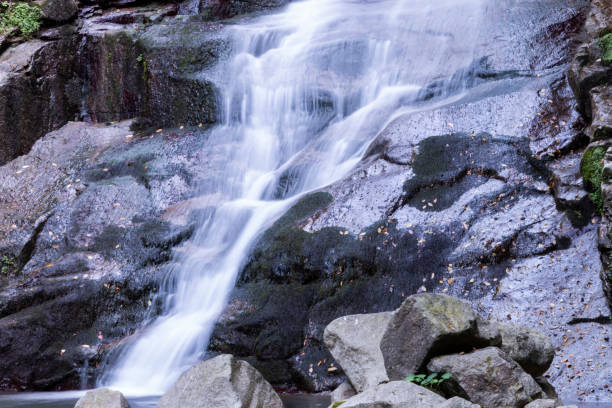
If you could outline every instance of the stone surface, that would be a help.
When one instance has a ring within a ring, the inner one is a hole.
[[[429,360],[436,356],[470,350],[484,342],[478,337],[477,322],[477,316],[470,303],[450,296],[435,294],[417,294],[409,297],[395,312],[386,328],[380,344],[380,348],[388,375],[391,380],[399,380],[424,369]]]
[[[499,323],[498,325],[502,338],[502,342],[501,349],[510,357],[515,361],[528,373],[535,377],[540,376],[546,372],[550,366],[555,355],[554,346],[550,340],[545,334],[538,330],[524,326],[510,323]]]
[[[171,389],[161,398],[157,406],[159,408],[233,408],[238,407],[261,408],[283,408],[283,403],[270,384],[264,379],[260,373],[247,363],[236,359],[230,355],[222,355],[212,359],[199,363],[181,376]]]
[[[439,405],[439,408],[478,408],[479,406],[459,397],[453,397],[444,402],[443,404]]]
[[[349,399],[341,405],[344,408],[360,408],[379,407],[394,408],[413,407],[432,408],[440,406],[445,403],[445,399],[429,390],[412,383],[404,381],[393,381],[388,383],[379,385],[355,396]]]
[[[484,408],[490,408],[513,407],[520,408],[541,396],[542,391],[534,379],[522,370],[520,366],[499,349],[494,347],[489,347],[474,352],[461,355],[457,354],[437,357],[430,361],[427,368],[432,372],[452,373],[452,377],[448,382],[457,387],[453,390],[474,403],[479,404]]]
[[[62,23],[73,19],[78,13],[78,6],[75,0],[41,0],[36,3],[41,9],[42,18],[57,23]]]
[[[100,388],[88,392],[78,400],[74,408],[129,408],[130,406],[124,396],[118,391],[114,391],[107,388]]]
[[[602,86],[591,89],[591,100],[592,122],[587,132],[591,140],[608,139],[612,138],[612,91],[609,85],[605,86]]]
[[[357,392],[361,392],[388,380],[387,374],[381,350],[381,341],[389,322],[393,316],[392,312],[385,313],[343,316],[333,321],[325,328],[324,337],[325,344],[334,358],[338,362]]]
[[[526,405],[525,404],[525,408],[554,408],[559,405],[557,405],[555,400],[547,399],[538,399]]]
[[[37,141],[29,155],[23,156],[0,168],[3,183],[0,187],[0,258],[4,260],[0,279],[0,389],[34,388],[53,390],[78,387],[84,381],[93,386],[101,358],[118,345],[117,341],[130,335],[145,313],[155,315],[159,306],[155,300],[160,275],[165,273],[170,260],[171,248],[189,237],[192,227],[189,218],[174,225],[164,213],[176,203],[189,197],[191,183],[198,171],[191,167],[204,139],[195,132],[185,130],[180,137],[167,132],[144,138],[132,135],[129,121],[109,126],[80,123],[71,123]],[[74,366],[90,368],[79,371]],[[172,212],[179,218],[180,211]]]
[[[345,381],[336,388],[331,394],[331,401],[334,402],[340,401],[344,401],[356,395],[356,392],[352,385],[347,381]]]

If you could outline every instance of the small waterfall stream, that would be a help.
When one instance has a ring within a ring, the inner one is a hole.
[[[217,86],[221,91],[224,105],[220,124],[210,132],[209,143],[218,145],[225,160],[224,168],[215,169],[215,176],[201,183],[201,195],[219,197],[214,210],[206,211],[189,245],[175,255],[179,267],[167,281],[163,289],[167,296],[163,315],[154,321],[125,349],[117,362],[100,381],[129,395],[161,393],[168,389],[182,372],[201,359],[216,320],[223,311],[238,274],[256,238],[305,193],[323,187],[344,176],[358,163],[369,143],[399,109],[410,107],[423,87],[433,81],[450,79],[454,72],[469,65],[475,56],[486,0],[306,0],[292,4],[281,12],[228,27],[233,43],[233,55],[218,70]],[[452,88],[461,90],[461,84],[454,83]]]

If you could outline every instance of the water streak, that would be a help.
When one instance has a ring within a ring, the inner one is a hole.
[[[211,131],[209,142],[223,158],[214,175],[201,182],[201,195],[218,198],[214,210],[207,211],[189,244],[175,255],[180,266],[165,283],[165,312],[140,333],[139,338],[125,349],[115,367],[102,379],[106,384],[132,395],[161,393],[168,389],[181,373],[202,358],[215,322],[224,309],[238,274],[256,238],[305,193],[323,187],[344,176],[358,163],[371,141],[398,109],[409,107],[424,86],[438,80],[447,80],[459,69],[468,66],[474,57],[484,0],[307,0],[292,4],[281,12],[228,28],[234,44],[232,57],[220,68],[216,84],[221,89],[224,106],[221,124]],[[451,89],[461,89],[455,82]]]

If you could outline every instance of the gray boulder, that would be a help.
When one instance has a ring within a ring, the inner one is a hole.
[[[331,393],[331,401],[334,402],[340,401],[344,401],[356,395],[356,392],[352,385],[347,381],[345,381],[339,386]]]
[[[497,326],[502,336],[502,342],[501,349],[520,365],[527,372],[535,377],[541,376],[549,367],[553,360],[555,354],[554,347],[550,339],[543,333],[538,330],[529,327],[508,323],[498,323]]]
[[[479,336],[477,326],[477,315],[469,303],[459,299],[444,295],[423,293],[408,297],[392,317],[383,336],[380,346],[388,376],[392,380],[404,379],[408,375],[412,374],[422,369],[432,357],[464,351],[486,344]]]
[[[532,401],[542,396],[542,389],[530,375],[524,372],[518,364],[499,349],[494,347],[490,347],[470,353],[450,355],[434,358],[428,365],[428,370],[432,372],[452,373],[452,378],[448,381],[454,393],[486,408],[494,408],[511,407],[520,408]]]
[[[386,312],[382,313],[353,315],[341,317],[333,321],[324,330],[324,341],[333,356],[342,368],[357,392],[361,392],[388,380],[380,344],[382,337],[389,322],[393,316],[393,312]]]
[[[439,408],[480,408],[479,405],[474,404],[462,398],[458,397],[453,397],[448,400],[438,407]]]
[[[555,408],[557,405],[555,401],[556,400],[548,399],[538,399],[526,405],[524,408]]]
[[[76,17],[78,10],[78,4],[73,0],[41,0],[36,3],[40,8],[42,17],[47,20],[59,23],[66,22]]]
[[[405,408],[411,407],[428,408],[436,408],[447,401],[443,397],[421,386],[405,381],[392,381],[369,389],[349,399],[340,406],[343,408]]]
[[[174,385],[161,399],[156,408],[283,408],[283,403],[272,387],[255,368],[243,361],[235,359],[232,355],[221,355],[212,359],[199,363],[182,375]]]
[[[114,391],[108,388],[102,388],[89,391],[82,397],[78,400],[74,408],[129,408],[130,406],[123,394],[118,391]]]

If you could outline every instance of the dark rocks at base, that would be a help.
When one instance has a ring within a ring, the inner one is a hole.
[[[504,407],[521,408],[530,402],[542,396],[542,391],[534,379],[523,371],[520,366],[499,349],[491,347],[469,353],[435,357],[428,365],[428,371],[452,374],[448,387],[453,388],[453,392],[485,408],[499,408]]]
[[[555,353],[552,342],[540,331],[524,326],[508,323],[500,323],[495,325],[499,330],[501,334],[501,350],[520,365],[525,371],[534,377],[538,377],[544,374],[550,366],[553,360]]]
[[[445,403],[445,399],[439,395],[425,388],[406,381],[392,381],[366,390],[349,399],[340,406],[347,408],[388,407],[397,408],[406,406],[410,406],[428,408],[432,408],[440,406]]]
[[[238,360],[230,355],[222,355],[197,364],[182,375],[168,392],[162,397],[157,406],[159,408],[233,408],[237,407],[262,408],[283,408],[283,403],[272,387],[257,370],[244,361]]]
[[[386,328],[380,344],[380,349],[384,359],[386,370],[391,380],[399,380],[423,370],[428,361],[434,356],[469,350],[473,347],[485,346],[487,341],[478,337],[477,316],[468,302],[448,296],[428,294],[420,294],[409,297],[394,314]]]

